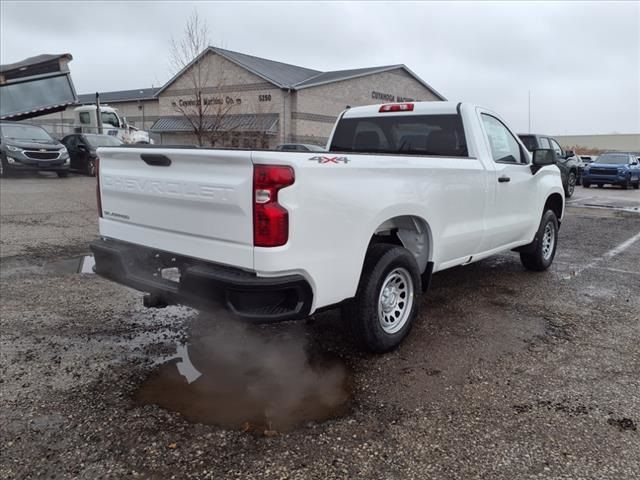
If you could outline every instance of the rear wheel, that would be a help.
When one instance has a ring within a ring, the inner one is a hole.
[[[95,159],[90,159],[87,161],[86,168],[86,174],[90,176],[95,177],[96,175],[96,163]]]
[[[572,171],[569,174],[568,180],[567,181],[567,185],[565,189],[565,196],[566,198],[570,198],[574,193],[577,180],[576,173]]]
[[[558,221],[555,213],[551,210],[547,210],[543,215],[540,225],[533,242],[520,252],[520,258],[523,265],[526,269],[534,271],[544,271],[552,264],[556,251],[558,235]]]
[[[368,251],[355,298],[348,302],[342,309],[342,317],[349,324],[355,340],[366,350],[378,353],[386,352],[397,347],[407,335],[417,314],[418,295],[421,290],[421,279],[419,269],[414,256],[403,247],[387,244],[378,244],[372,246]]]
[[[588,182],[583,181],[582,186],[585,188],[589,188],[591,184]]]

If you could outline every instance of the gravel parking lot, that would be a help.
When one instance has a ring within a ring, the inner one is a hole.
[[[142,295],[88,273],[76,273],[89,242],[97,235],[94,178],[35,175],[0,180],[1,329],[0,336],[0,478],[212,478],[340,479],[345,478],[424,479],[635,479],[640,471],[640,219],[640,192],[615,189],[577,189],[562,225],[557,259],[549,271],[538,274],[525,271],[514,253],[436,274],[430,292],[422,298],[422,315],[402,348],[381,357],[360,354],[349,340],[336,312],[322,313],[304,322],[259,327],[241,326],[215,313],[201,314],[181,306],[149,311],[141,306]]]

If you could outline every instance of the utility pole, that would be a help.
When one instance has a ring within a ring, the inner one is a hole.
[[[97,126],[98,132],[96,133],[102,134],[103,132],[103,127],[102,123],[100,105],[99,98],[99,94],[100,93],[96,92],[96,106]]]

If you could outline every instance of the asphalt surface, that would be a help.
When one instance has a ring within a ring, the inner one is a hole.
[[[308,321],[261,327],[241,326],[217,313],[202,315],[181,306],[149,311],[141,307],[141,294],[88,274],[74,273],[82,268],[78,256],[88,252],[87,243],[97,235],[94,180],[81,177],[62,179],[42,175],[0,179],[0,478],[127,478],[452,479],[638,479],[640,467],[640,214],[601,204],[599,209],[573,202],[562,225],[556,261],[549,271],[537,274],[524,271],[515,253],[435,274],[431,291],[421,299],[422,313],[407,341],[395,352],[381,356],[361,355],[350,341],[335,311],[317,315]],[[640,191],[603,190],[617,201],[640,202]],[[331,408],[305,410],[319,402]]]

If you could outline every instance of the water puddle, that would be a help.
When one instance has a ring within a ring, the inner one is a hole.
[[[25,265],[19,262],[3,264],[0,270],[0,278],[7,278],[16,276],[56,274],[94,274],[93,267],[96,264],[92,255],[84,255],[60,260],[43,264],[31,265]]]
[[[71,258],[49,263],[44,266],[45,270],[50,272],[67,274],[69,273],[94,274],[93,268],[95,264],[94,256],[90,255],[85,255]]]
[[[290,430],[309,422],[319,422],[345,415],[348,411],[351,388],[346,369],[339,360],[309,349],[305,338],[299,329],[282,331],[279,326],[264,328],[251,327],[232,321],[220,323],[219,319],[208,319],[208,328],[203,332],[192,332],[192,341],[178,346],[175,356],[157,368],[141,386],[133,397],[137,404],[154,404],[173,412],[178,412],[189,421],[268,435]]]

